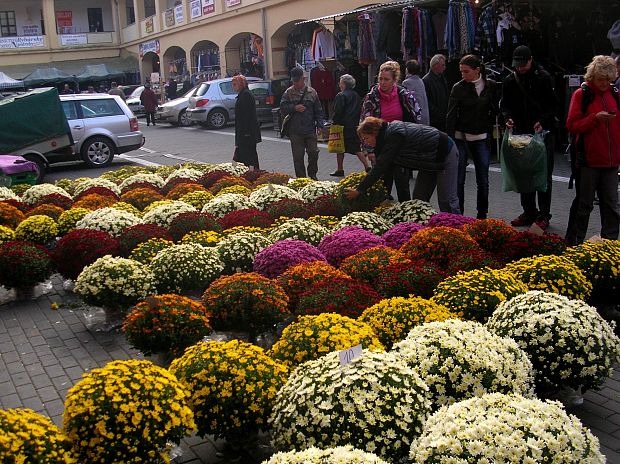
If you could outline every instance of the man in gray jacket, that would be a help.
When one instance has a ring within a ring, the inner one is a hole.
[[[421,70],[419,63],[415,60],[409,60],[406,64],[406,68],[407,74],[406,78],[402,83],[403,87],[413,92],[421,110],[421,118],[418,122],[425,125],[429,125],[430,121],[428,101],[424,82],[420,76]]]
[[[296,178],[309,177],[316,180],[318,171],[318,158],[319,150],[317,144],[317,138],[316,129],[324,127],[324,119],[322,107],[317,92],[311,87],[306,85],[302,68],[294,67],[291,72],[292,85],[284,92],[281,101],[280,108],[283,117],[290,115],[289,128],[289,134]],[[304,160],[305,151],[308,155],[307,176]]]

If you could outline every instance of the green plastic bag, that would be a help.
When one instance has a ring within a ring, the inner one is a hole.
[[[519,193],[542,192],[547,191],[547,156],[544,138],[546,133],[539,133],[532,135],[513,135],[511,131],[506,131],[503,138],[500,156],[502,175],[502,183],[503,191],[514,191]]]

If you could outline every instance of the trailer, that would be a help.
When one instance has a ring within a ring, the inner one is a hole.
[[[65,153],[69,155],[73,152],[74,143],[68,122],[58,95],[58,91],[54,88],[40,88],[0,101],[0,155],[13,155],[22,157],[36,164],[36,182],[41,182],[49,165],[47,156],[52,153]]]

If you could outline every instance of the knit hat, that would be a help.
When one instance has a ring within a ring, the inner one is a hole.
[[[531,50],[526,45],[521,45],[516,48],[513,53],[513,58],[512,67],[518,67],[526,65],[532,57]]]

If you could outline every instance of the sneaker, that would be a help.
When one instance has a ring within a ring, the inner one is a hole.
[[[549,225],[549,219],[545,217],[540,216],[536,219],[535,224],[539,227],[544,231],[545,231],[548,229]]]
[[[528,226],[532,225],[535,221],[536,220],[536,216],[532,216],[528,214],[524,213],[521,214],[521,215],[511,221],[511,225],[515,227]]]
[[[344,177],[344,170],[337,170],[332,173],[330,173],[330,176],[337,177]]]

